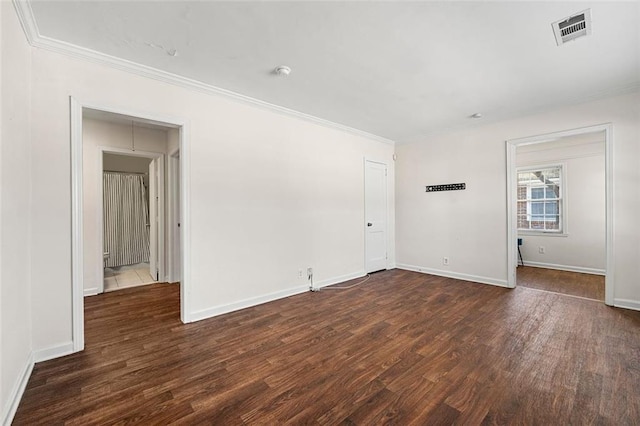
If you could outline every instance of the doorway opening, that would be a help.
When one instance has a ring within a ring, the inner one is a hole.
[[[190,322],[188,313],[189,253],[186,238],[176,240],[171,222],[176,217],[183,218],[180,225],[181,232],[187,237],[188,221],[182,212],[188,211],[187,188],[188,180],[182,174],[188,171],[186,136],[187,130],[183,120],[142,114],[105,106],[82,104],[71,97],[72,206],[72,300],[73,352],[84,350],[84,296],[104,292],[112,272],[117,269],[126,271],[122,287],[130,287],[134,273],[140,284],[152,280],[156,282],[180,282],[180,318],[183,323]],[[137,188],[137,201],[129,199],[124,203],[136,203],[135,226],[125,220],[125,234],[133,234],[135,228],[142,237],[124,243],[116,230],[112,235],[107,222],[108,195],[105,183],[108,175],[116,187],[115,194],[122,194],[124,182],[136,182],[130,188]],[[124,253],[121,246],[135,245],[133,253]],[[172,163],[172,173],[165,173],[167,162]],[[174,155],[169,161],[169,153]]]
[[[611,124],[596,126],[507,141],[508,233],[508,277],[509,287],[521,286],[545,291],[550,291],[576,297],[603,301],[609,305],[613,305],[613,250],[611,214],[612,210]]]
[[[103,271],[103,287],[98,286],[98,293],[117,290],[165,281],[164,236],[164,212],[173,206],[165,204],[163,168],[164,156],[161,152],[151,153],[136,151],[134,156],[102,146],[101,150],[102,194],[98,201],[102,199],[102,225],[98,230],[102,229],[102,243],[97,247],[102,249],[103,265],[99,270]],[[147,131],[146,136],[160,137],[158,149],[166,144],[166,131],[156,129]],[[90,231],[85,227],[85,242]],[[108,125],[104,122],[103,127],[108,126],[113,128],[115,124]],[[89,209],[85,205],[85,213]]]

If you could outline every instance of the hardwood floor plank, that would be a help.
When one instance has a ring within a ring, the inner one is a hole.
[[[348,415],[344,422],[348,424],[356,424],[354,425],[380,424],[381,420],[380,417],[385,417],[387,412],[386,409],[396,399],[394,393],[383,387],[380,390],[372,395],[360,404],[355,411]]]
[[[517,266],[517,285],[530,288],[587,298],[602,301],[604,301],[605,285],[605,277],[601,275],[587,274],[533,267],[527,266]]]
[[[640,312],[610,308],[601,303],[520,287],[512,290],[405,271],[395,270],[374,274],[367,282],[348,290],[309,292],[191,324],[181,324],[179,317],[179,285],[156,284],[86,298],[85,352],[41,363],[35,367],[15,417],[14,425],[55,424],[325,424],[467,424],[579,424],[628,425],[640,423]]]

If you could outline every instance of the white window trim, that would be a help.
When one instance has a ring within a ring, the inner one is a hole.
[[[516,168],[516,175],[521,172],[525,172],[551,168],[560,167],[560,187],[561,195],[560,199],[561,221],[561,228],[559,231],[547,230],[518,229],[516,226],[517,235],[542,236],[567,237],[569,235],[568,218],[568,210],[567,177],[568,175],[566,162],[556,162],[552,163],[548,163],[522,166]]]

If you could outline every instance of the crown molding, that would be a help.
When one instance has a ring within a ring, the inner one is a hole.
[[[34,18],[32,9],[30,5],[27,1],[13,0],[13,5],[15,10],[28,42],[31,45],[33,45],[35,37],[39,36],[39,32]]]
[[[394,141],[386,138],[298,111],[283,107],[192,79],[89,49],[41,35],[39,31],[29,0],[13,0],[14,7],[29,44],[34,47],[43,49],[106,66],[187,89],[211,95],[216,95],[310,122],[390,145],[395,145]]]

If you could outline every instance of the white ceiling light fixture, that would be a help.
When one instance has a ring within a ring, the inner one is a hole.
[[[483,117],[483,114],[478,112],[473,114],[469,117],[475,119],[479,119]]]
[[[558,46],[575,39],[586,36],[591,34],[591,9],[587,9],[577,13],[558,21],[554,22],[552,26],[556,40]]]
[[[274,73],[279,76],[285,77],[289,75],[291,72],[291,68],[282,64],[274,69]]]

